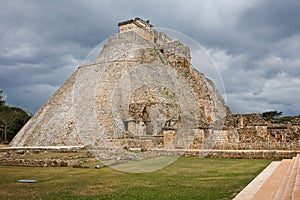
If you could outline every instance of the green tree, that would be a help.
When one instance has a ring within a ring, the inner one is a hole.
[[[7,138],[9,142],[10,142],[19,131],[27,122],[31,117],[32,115],[29,113],[20,108],[16,107],[14,107],[12,108],[18,112],[18,116],[16,120],[14,121],[13,126],[9,129]]]
[[[296,118],[296,116],[282,116],[284,117],[280,117],[279,120],[282,122],[289,122]]]
[[[3,91],[1,89],[0,91],[0,107],[4,106],[5,104],[5,102],[3,98],[4,98],[2,95]]]
[[[5,143],[9,143],[12,139],[23,126],[30,118],[31,117],[27,112],[22,109],[17,107],[13,107],[6,105],[2,95],[3,91],[0,91],[0,137],[0,142]]]
[[[282,112],[279,112],[275,110],[276,111],[271,111],[265,112],[261,114],[264,119],[275,119],[282,115]]]

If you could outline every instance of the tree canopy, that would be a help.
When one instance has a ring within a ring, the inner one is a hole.
[[[276,111],[272,111],[264,112],[262,113],[262,117],[266,119],[275,119],[282,115],[282,112],[279,112],[275,110]]]
[[[3,98],[4,98],[2,95],[3,91],[0,90],[0,107],[5,105],[5,102]]]
[[[30,118],[31,116],[27,112],[20,108],[7,105],[6,104],[4,100],[2,95],[3,91],[0,91],[0,135],[1,133],[0,142],[3,143],[9,143],[17,133]]]
[[[262,118],[264,118],[266,120],[272,120],[274,122],[278,122],[282,123],[289,122],[295,118],[297,117],[295,116],[287,116],[279,117],[284,113],[275,110],[274,111],[270,111],[264,112],[261,114]]]

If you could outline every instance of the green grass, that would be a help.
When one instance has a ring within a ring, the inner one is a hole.
[[[112,160],[106,161],[102,161],[103,164],[107,166],[111,166],[112,168],[117,170],[120,171],[134,173],[142,173],[155,171],[165,167],[169,165],[178,159],[178,157],[168,156],[161,156],[157,157],[149,158],[146,159],[134,161],[135,160],[131,160],[123,162]],[[110,165],[114,163],[119,163],[116,165]]]
[[[231,199],[272,161],[266,160],[226,159],[215,159],[188,157],[181,157],[171,165],[155,172],[147,173],[127,173],[118,171],[107,167],[99,169],[87,168],[82,169],[66,167],[56,168],[17,167],[7,166],[0,166],[0,199],[124,199],[209,199]],[[15,183],[20,179],[35,179],[40,182],[35,183]]]

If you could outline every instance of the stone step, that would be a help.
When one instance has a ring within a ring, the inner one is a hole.
[[[268,165],[259,175],[242,190],[234,199],[235,200],[249,200],[253,199],[254,195],[259,191],[262,186],[271,175],[281,162],[279,161],[274,161]]]
[[[291,163],[291,159],[283,159],[278,166],[271,175],[265,182],[258,192],[254,195],[253,199],[266,200],[274,199],[278,190],[280,189],[281,184],[285,178],[286,173]]]
[[[297,173],[299,166],[300,155],[297,155],[297,156],[293,158],[293,166],[289,175],[289,179],[285,186],[285,189],[283,193],[281,198],[279,199],[291,199],[292,197],[292,193],[295,185],[295,181],[296,179]]]
[[[300,199],[300,156],[299,154],[297,155],[298,161],[298,166],[296,171],[296,175],[293,189],[292,194],[292,198],[290,199],[297,200],[295,199]]]
[[[294,171],[296,161],[295,156],[291,161],[290,159],[290,163],[285,173],[282,178],[280,185],[277,191],[276,192],[274,199],[278,200],[282,200],[283,196],[288,184],[292,178],[293,174],[293,169]]]
[[[268,167],[264,170],[233,199],[238,200],[248,200],[252,199],[256,200],[257,199],[261,200],[268,199],[286,200],[291,199],[300,199],[300,154],[292,159],[285,159],[281,161],[272,162]]]

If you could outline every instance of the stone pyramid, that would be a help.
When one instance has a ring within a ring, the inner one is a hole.
[[[150,23],[138,18],[118,23],[119,30],[118,34],[109,36],[108,41],[103,47],[96,62],[80,65],[75,72],[38,111],[19,132],[9,145],[13,147],[34,146],[100,146],[109,148],[113,145],[122,148],[165,148],[170,149],[185,148],[194,141],[195,137],[204,138],[203,134],[213,127],[222,126],[222,121],[230,111],[223,99],[214,86],[213,82],[191,66],[191,59],[189,47],[161,32],[155,30]]]

